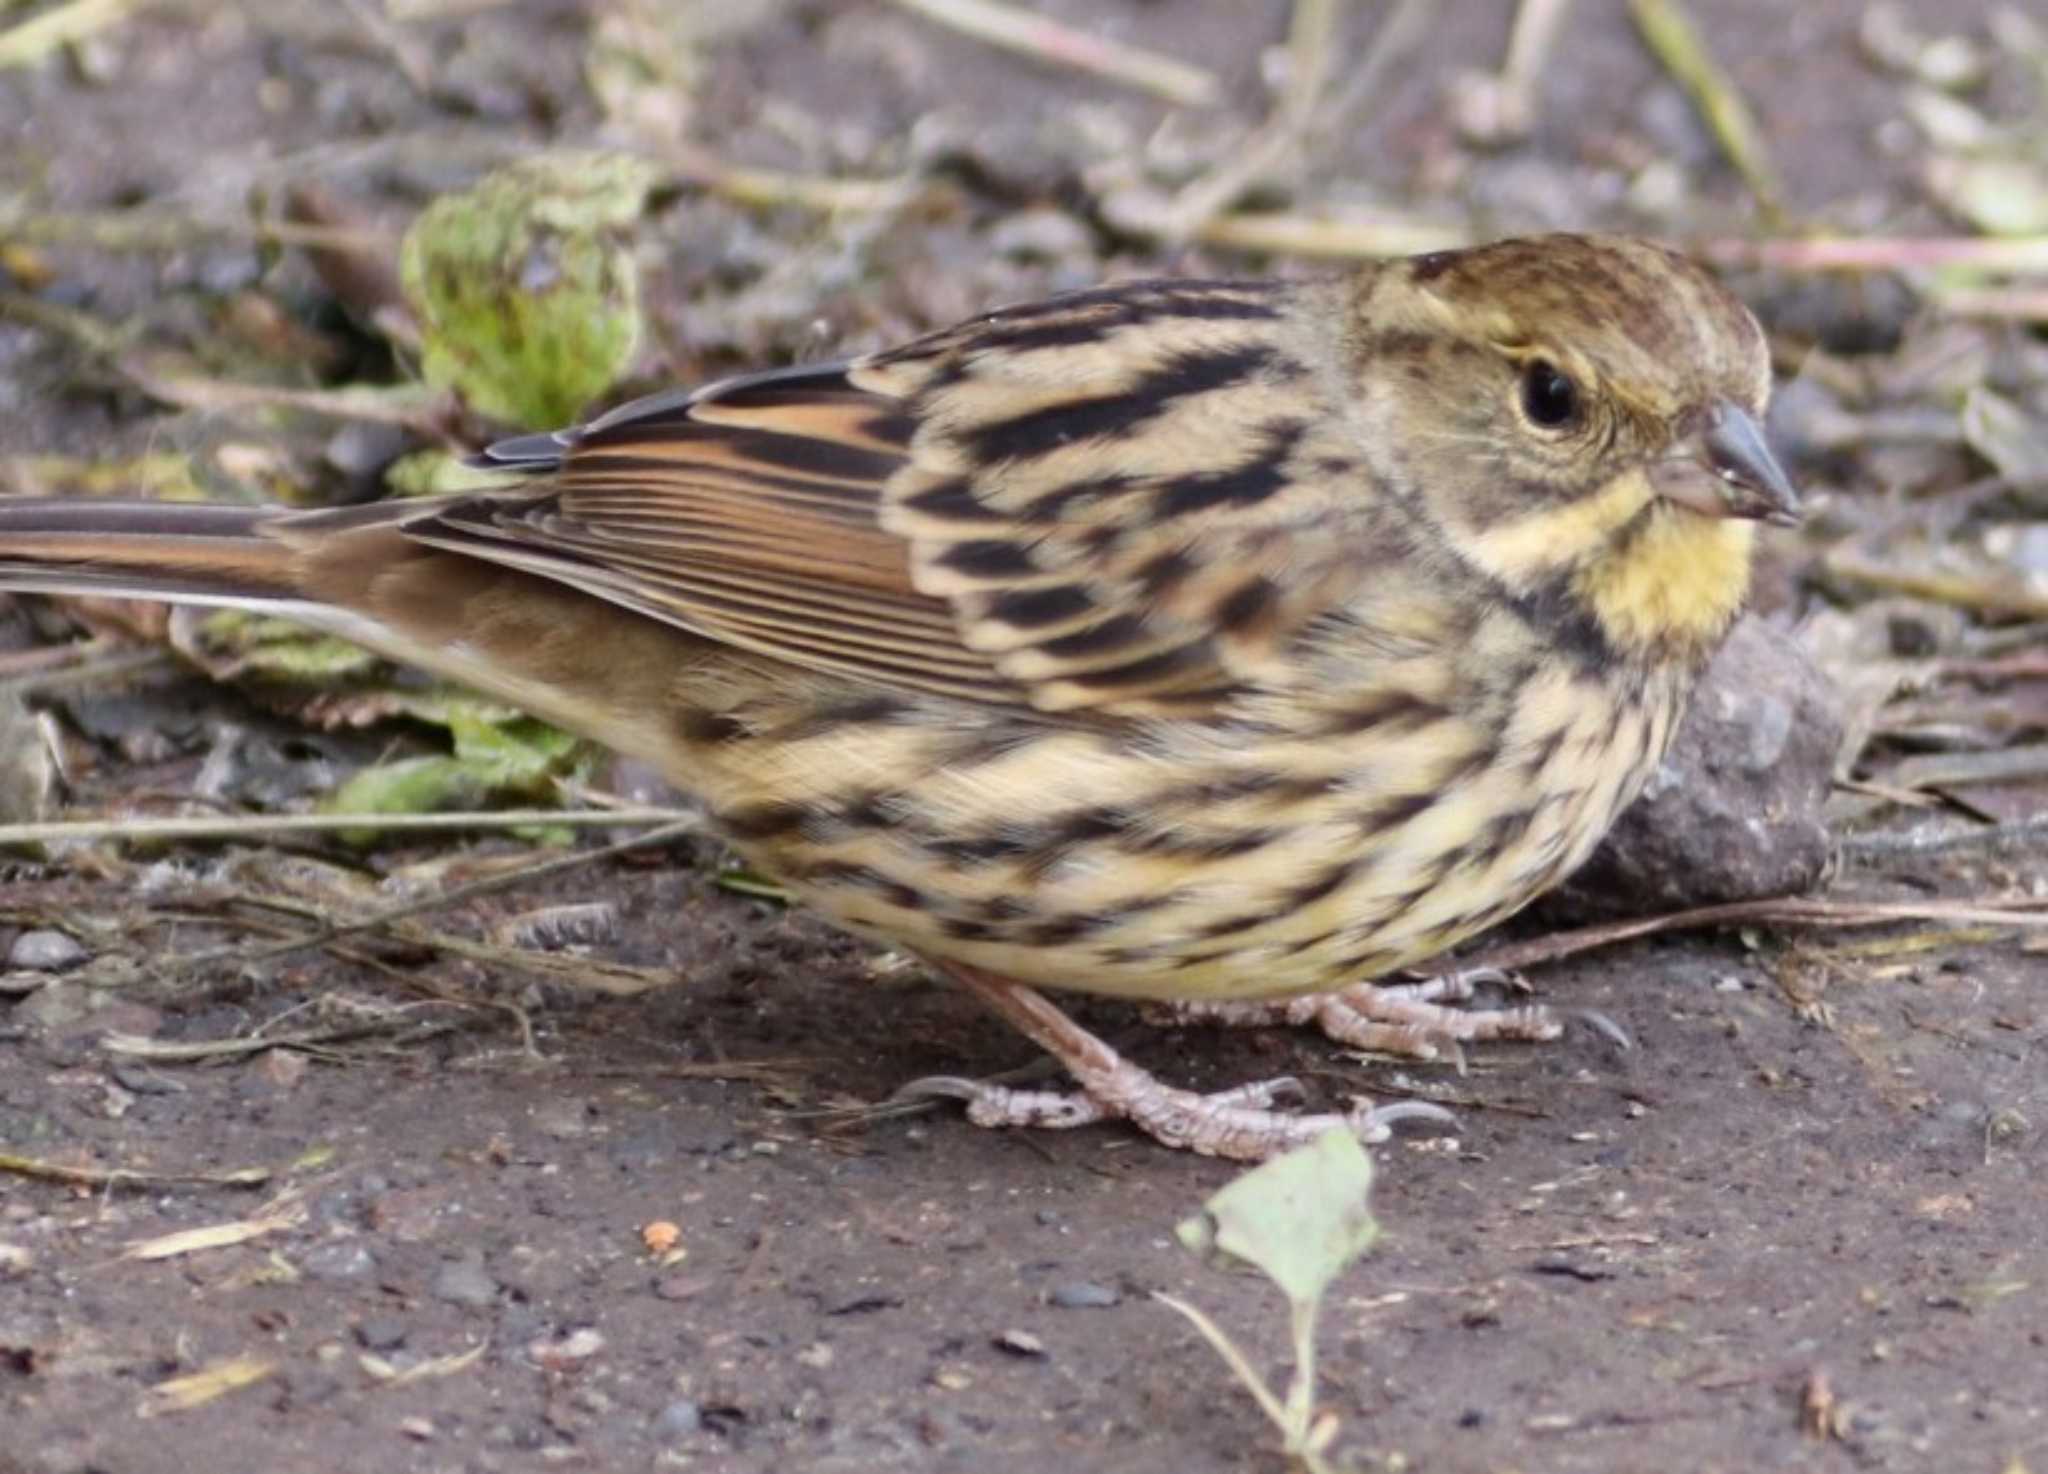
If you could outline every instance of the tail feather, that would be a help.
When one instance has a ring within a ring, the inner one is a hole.
[[[269,530],[292,515],[270,508],[210,504],[0,497],[0,587],[18,591],[106,595],[201,603],[266,606],[303,600],[294,546]]]

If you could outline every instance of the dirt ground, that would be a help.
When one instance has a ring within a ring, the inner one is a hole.
[[[1203,1471],[1279,1467],[1258,1409],[1156,1290],[1196,1301],[1277,1370],[1286,1316],[1269,1287],[1194,1262],[1171,1229],[1235,1172],[1105,1128],[1031,1136],[980,1132],[949,1111],[851,1121],[845,1111],[921,1074],[988,1074],[1029,1063],[1031,1051],[964,998],[802,916],[720,884],[716,847],[682,840],[424,913],[416,931],[174,972],[153,963],[287,935],[296,873],[384,882],[383,903],[532,856],[516,839],[429,843],[83,846],[0,869],[0,1152],[80,1179],[0,1170],[0,1474],[138,1474],[183,1469]],[[1306,1036],[1155,1028],[1105,1004],[1079,1012],[1174,1080],[1211,1087],[1291,1071],[1327,1102],[1353,1091],[1447,1099],[1454,1131],[1407,1130],[1378,1152],[1380,1245],[1344,1278],[1326,1311],[1322,1394],[1352,1465],[1373,1470],[2048,1470],[2048,1083],[2042,952],[1984,923],[1843,934],[1765,925],[1675,934],[1597,950],[1528,974],[1546,1001],[1610,1016],[1636,1048],[1575,1028],[1560,1045],[1476,1048],[1466,1072],[1351,1059]],[[89,238],[6,256],[11,219],[134,207],[218,222],[312,180],[389,225],[493,163],[550,142],[634,144],[663,129],[721,160],[809,177],[877,178],[925,167],[951,194],[837,217],[688,191],[648,224],[649,381],[870,345],[996,302],[1138,269],[1309,271],[1301,259],[1150,246],[1103,215],[1117,169],[1177,182],[1227,152],[1272,105],[1261,71],[1287,33],[1288,4],[1049,0],[1040,10],[1213,70],[1225,103],[1178,112],[1138,91],[990,48],[882,0],[709,6],[276,4],[147,4],[41,65],[0,70],[0,477],[46,485],[63,459],[186,455],[336,489],[358,466],[335,421],[164,402],[119,368],[129,347],[182,351],[226,379],[251,340],[307,335],[326,385],[392,372],[301,252],[205,231],[135,249]],[[1649,227],[1694,240],[1762,233],[1755,200],[1614,0],[1579,0],[1537,85],[1533,136],[1490,151],[1460,141],[1446,79],[1501,63],[1510,6],[1448,5],[1378,90],[1278,172],[1264,204],[1341,206],[1490,233],[1564,225]],[[1706,40],[1763,119],[1791,219],[1867,235],[1962,234],[1926,191],[1928,139],[1905,121],[1906,80],[1870,60],[1855,0],[1693,0]],[[154,656],[136,676],[36,691],[68,757],[68,809],[291,806],[366,762],[440,740],[418,724],[325,731]],[[1821,600],[1806,561],[1901,483],[1960,485],[1973,470],[1960,447],[1820,447],[1794,446],[1821,514],[1766,593],[1787,621]],[[1759,277],[1747,283],[1773,329],[1884,359],[1940,328],[1889,283]],[[502,938],[542,907],[606,905],[579,955],[674,982],[626,997],[461,955],[459,939]],[[1934,899],[2044,893],[2039,850],[1844,864],[1834,895]],[[634,90],[593,47],[659,15],[680,63]],[[2048,117],[2023,68],[2001,59],[1971,103],[2004,124]],[[1993,50],[1995,4],[1913,6],[1911,24]],[[22,606],[0,620],[6,658],[20,662],[73,625]],[[2003,820],[2039,810],[2025,771],[1973,801]],[[2017,751],[2045,725],[2036,701],[2000,704],[1999,740]],[[75,311],[134,335],[111,353],[64,327]],[[1381,5],[1344,20],[1345,56],[1363,55]],[[227,1242],[162,1245],[163,1235],[234,1224]],[[1995,349],[2031,365],[2040,341],[2012,328]],[[173,1180],[256,1169],[261,1184]]]

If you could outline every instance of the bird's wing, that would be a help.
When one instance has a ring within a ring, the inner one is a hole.
[[[996,313],[883,354],[842,364],[753,375],[638,402],[572,431],[501,441],[486,462],[547,477],[530,491],[447,502],[405,526],[410,536],[545,575],[758,654],[887,685],[1051,712],[1089,710],[1109,715],[1198,714],[1236,692],[1283,679],[1285,646],[1355,588],[1364,571],[1340,524],[1345,491],[1361,476],[1309,368],[1287,349],[1276,288],[1230,283],[1137,283]]]

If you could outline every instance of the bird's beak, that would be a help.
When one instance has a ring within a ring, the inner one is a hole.
[[[1754,418],[1734,403],[1718,401],[1702,428],[1674,444],[1668,453],[1649,467],[1649,479],[1660,496],[1707,516],[1763,520],[1787,527],[1800,521],[1800,502],[1795,488],[1770,451]]]

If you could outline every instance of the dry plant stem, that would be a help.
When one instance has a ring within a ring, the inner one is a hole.
[[[1752,267],[1800,272],[1823,271],[1906,271],[1956,267],[2013,274],[2048,272],[2048,235],[1992,239],[1968,237],[1903,238],[1863,237],[1798,239],[1710,239],[1693,242],[1688,249],[1714,265],[1735,268]]]
[[[343,7],[375,46],[387,54],[406,81],[421,98],[431,98],[436,69],[432,58],[417,38],[407,35],[383,10],[381,4],[374,4],[369,0],[342,0]]]
[[[201,374],[161,369],[145,355],[133,354],[117,358],[117,366],[144,392],[175,407],[209,413],[243,410],[292,410],[346,420],[395,424],[430,438],[439,438],[451,404],[450,395],[411,384],[390,389],[346,387],[330,390],[299,390],[226,380]]]
[[[1283,1437],[1283,1453],[1307,1474],[1330,1474],[1332,1467],[1321,1457],[1336,1428],[1317,1426],[1313,1416],[1315,1377],[1314,1328],[1318,1306],[1313,1302],[1291,1306],[1290,1329],[1295,1361],[1285,1401],[1276,1396],[1245,1355],[1216,1323],[1198,1307],[1162,1291],[1153,1291],[1154,1297],[1187,1319],[1249,1393]]]
[[[1577,928],[1490,949],[1469,960],[1472,965],[1514,970],[1557,960],[1624,941],[1689,928],[1756,922],[1827,927],[1882,925],[1903,921],[1932,920],[2027,927],[2048,925],[2048,903],[2036,898],[1966,902],[1864,902],[1795,897],[1782,897],[1701,907],[1663,915]]]
[[[163,1063],[190,1063],[210,1060],[239,1058],[276,1049],[313,1054],[329,1053],[335,1046],[395,1033],[410,1022],[404,1016],[409,1009],[396,1009],[377,1021],[292,1033],[198,1041],[162,1041],[120,1033],[106,1035],[98,1043],[111,1054]],[[414,1046],[452,1031],[447,1024],[431,1024],[412,1028],[399,1043]]]
[[[1316,132],[1325,135],[1357,122],[1357,109],[1384,93],[1384,83],[1395,65],[1407,56],[1423,38],[1425,24],[1438,12],[1431,0],[1395,0],[1395,6],[1376,29],[1370,50],[1353,71],[1342,90],[1334,96],[1317,121]]]
[[[1981,784],[2029,783],[2048,776],[2048,749],[2038,746],[2009,749],[1926,754],[1901,760],[1884,773],[1885,782],[1915,790],[1943,790]]]
[[[513,4],[516,0],[385,0],[385,6],[392,19],[399,22],[436,21],[465,16]]]
[[[1019,7],[990,0],[894,0],[900,6],[994,46],[1016,51],[1053,65],[1068,67],[1148,92],[1182,106],[1207,106],[1217,101],[1222,90],[1214,75],[1199,67],[1070,28]]]
[[[1296,152],[1311,122],[1335,53],[1334,37],[1342,9],[1341,0],[1296,0],[1289,36],[1290,73],[1288,87],[1272,115],[1219,166],[1184,187],[1167,207],[1159,232],[1168,241],[1182,241]]]
[[[395,244],[380,233],[313,223],[243,218],[210,219],[160,210],[138,209],[93,213],[0,214],[0,228],[14,242],[31,245],[80,245],[106,251],[175,250],[217,238],[244,239],[305,247],[390,252]]]
[[[0,321],[13,320],[46,332],[96,357],[111,359],[126,349],[135,331],[111,326],[91,314],[18,292],[0,291]]]
[[[0,698],[20,698],[93,685],[102,682],[127,681],[158,672],[169,672],[180,668],[167,650],[156,647],[136,648],[96,639],[74,646],[50,648],[86,652],[74,660],[52,662],[52,668],[23,674],[0,676]]]
[[[1522,0],[1517,9],[1501,74],[1505,82],[1522,93],[1532,95],[1547,66],[1572,0]]]
[[[1631,12],[1651,52],[1693,98],[1721,148],[1744,179],[1767,217],[1779,216],[1783,192],[1762,133],[1750,108],[1706,47],[1697,28],[1678,0],[1630,0]]]
[[[1838,841],[1838,847],[1844,856],[1866,859],[1894,856],[1924,856],[1972,851],[2000,854],[2048,847],[2048,815],[1959,831],[1917,830],[1847,836]]]
[[[0,846],[105,840],[253,839],[271,835],[357,831],[416,832],[447,832],[531,827],[662,826],[625,844],[632,848],[657,843],[697,828],[699,820],[682,811],[657,807],[594,811],[531,809],[432,814],[315,814],[156,819],[138,818],[58,821],[0,826]],[[576,858],[577,863],[612,853],[609,849]]]
[[[2008,288],[1947,288],[1936,291],[1932,296],[1933,305],[1939,310],[1958,316],[2048,324],[2048,289]]]
[[[1877,562],[1844,546],[1828,553],[1821,564],[1827,573],[1866,584],[1885,592],[1906,594],[1984,613],[2036,619],[2048,618],[2048,598],[2018,577],[1999,579],[1971,577],[1911,566],[1893,566]]]
[[[59,48],[85,40],[119,21],[136,4],[136,0],[74,0],[49,10],[0,33],[0,69],[37,64]]]
[[[1526,138],[1534,125],[1542,80],[1548,68],[1550,55],[1571,0],[1518,0],[1502,69],[1495,73],[1469,72],[1454,78],[1454,89],[1462,95],[1452,104],[1462,133],[1481,145],[1504,143]]]
[[[1379,1108],[1361,1106],[1346,1114],[1287,1115],[1269,1108],[1300,1089],[1290,1078],[1266,1081],[1206,1096],[1171,1087],[1119,1055],[1108,1043],[1078,1025],[1035,989],[961,964],[946,964],[944,972],[1057,1060],[1082,1088],[1079,1095],[1017,1090],[947,1077],[911,1083],[903,1093],[952,1095],[967,1101],[969,1119],[978,1125],[1066,1129],[1124,1118],[1165,1145],[1235,1160],[1260,1161],[1337,1128],[1351,1131],[1365,1141],[1385,1140],[1391,1120],[1406,1118],[1449,1119],[1448,1112],[1414,1102]]]
[[[330,922],[314,933],[248,952],[237,949],[221,949],[180,959],[183,967],[232,960],[245,964],[267,961],[311,947],[323,946],[348,935],[371,931],[450,904],[605,860],[638,849],[654,846],[696,831],[700,822],[692,816],[599,849],[551,859],[474,881],[407,903],[346,922]],[[508,950],[463,944],[463,950],[487,952],[491,959],[504,959]],[[446,945],[454,939],[441,938],[434,945]]]

